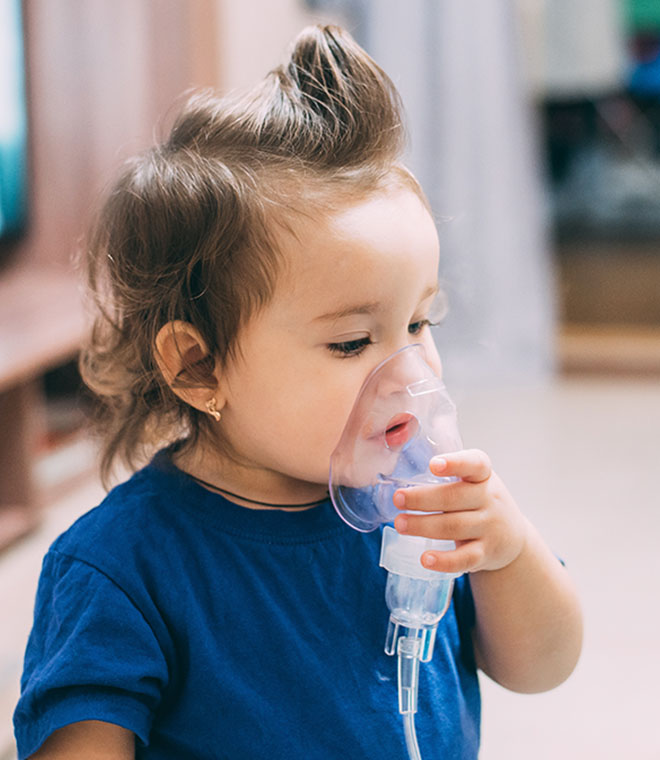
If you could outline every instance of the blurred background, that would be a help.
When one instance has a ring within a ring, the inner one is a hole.
[[[660,736],[655,724],[660,683],[660,501],[656,484],[660,469],[660,0],[269,0],[0,0],[0,611],[0,760],[14,757],[11,723],[41,557],[56,535],[103,496],[95,471],[95,447],[84,429],[84,398],[75,364],[86,323],[73,258],[99,196],[120,162],[164,133],[177,98],[190,87],[212,87],[224,92],[252,85],[282,59],[288,43],[305,24],[321,21],[344,24],[394,79],[407,107],[410,142],[408,162],[425,187],[436,215],[442,248],[441,278],[450,297],[450,316],[436,332],[450,389],[458,403],[465,443],[487,450],[515,496],[571,570],[583,598],[586,626],[584,655],[573,678],[550,694],[515,696],[484,679],[483,760],[546,758],[660,758]]]

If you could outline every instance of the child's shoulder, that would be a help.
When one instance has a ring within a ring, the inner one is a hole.
[[[171,531],[169,518],[177,500],[186,497],[181,491],[181,485],[169,470],[161,464],[163,458],[159,455],[148,465],[134,474],[129,479],[113,488],[100,503],[81,516],[63,533],[55,541],[50,548],[50,553],[62,555],[102,568],[106,565],[121,566],[130,557],[156,552],[162,544],[164,534]]]

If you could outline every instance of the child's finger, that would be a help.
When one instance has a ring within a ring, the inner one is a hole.
[[[492,472],[492,466],[489,457],[484,452],[477,449],[471,449],[452,453],[430,459],[430,470],[435,475],[443,477],[458,477],[467,482],[476,483],[482,482],[488,479]]]
[[[459,542],[466,541],[477,538],[483,533],[483,514],[478,510],[457,513],[447,512],[441,514],[425,515],[417,515],[408,513],[397,516],[394,522],[394,526],[399,533],[420,536],[433,539],[452,540]]]
[[[481,541],[466,541],[454,551],[426,551],[420,559],[424,567],[441,572],[456,573],[471,572],[477,570],[482,566],[484,559],[484,551]]]
[[[396,507],[402,510],[411,510],[433,512],[459,511],[478,509],[483,503],[482,487],[478,484],[457,481],[453,482],[415,486],[396,491],[393,497],[393,502]]]

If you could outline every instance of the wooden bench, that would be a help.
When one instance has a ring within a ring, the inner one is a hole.
[[[85,325],[81,298],[76,279],[70,272],[29,265],[0,270],[0,436],[0,550],[35,526],[39,519],[39,502],[33,466],[37,442],[44,425],[44,404],[40,380],[45,372],[75,357],[80,347]]]
[[[46,371],[76,356],[84,329],[81,300],[67,262],[88,222],[99,192],[123,158],[152,143],[154,126],[170,111],[173,101],[192,86],[218,86],[218,46],[215,37],[217,9],[215,0],[197,0],[193,3],[139,1],[122,3],[119,13],[111,3],[82,3],[78,0],[23,2],[25,30],[30,141],[30,220],[23,238],[0,246],[0,259],[15,262],[14,269],[0,268],[0,511],[0,547],[26,531],[38,520],[38,500],[34,467],[34,446],[44,422],[39,382]],[[127,40],[121,51],[122,66],[108,51],[115,48],[117,39]]]

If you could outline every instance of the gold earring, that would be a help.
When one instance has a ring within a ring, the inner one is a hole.
[[[219,422],[221,419],[221,414],[216,408],[216,401],[215,396],[209,400],[205,404],[207,412],[213,417],[216,422]]]

